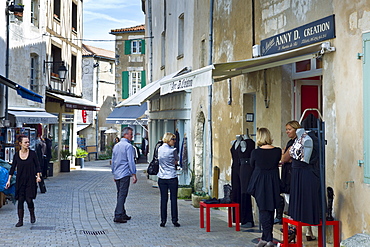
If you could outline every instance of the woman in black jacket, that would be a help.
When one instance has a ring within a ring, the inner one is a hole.
[[[21,136],[17,139],[21,148],[14,156],[12,166],[10,170],[8,180],[6,184],[7,189],[10,185],[10,181],[17,167],[15,200],[18,200],[18,212],[19,222],[14,226],[19,227],[23,225],[24,209],[24,202],[26,202],[28,206],[30,213],[30,219],[31,223],[35,223],[36,219],[34,211],[34,204],[32,200],[36,198],[37,190],[37,182],[41,182],[41,169],[37,157],[36,152],[29,149],[30,142],[27,136]]]
[[[275,246],[273,242],[273,237],[274,213],[275,209],[279,207],[280,199],[280,192],[279,163],[281,156],[281,149],[277,147],[272,146],[272,140],[270,132],[267,128],[258,128],[256,137],[258,148],[252,151],[251,156],[251,165],[254,169],[248,188],[248,193],[255,197],[259,209],[260,221],[263,230],[261,239],[260,240],[256,247],[271,246]]]

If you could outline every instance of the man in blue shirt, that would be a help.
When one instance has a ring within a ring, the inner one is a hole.
[[[133,184],[137,183],[136,170],[136,166],[134,161],[135,153],[134,147],[132,146],[131,141],[133,137],[133,129],[129,127],[125,127],[122,131],[122,139],[113,147],[112,160],[112,171],[116,185],[117,189],[117,203],[116,207],[115,212],[114,222],[121,223],[125,223],[132,218],[126,214],[126,211],[124,206],[128,192],[130,181],[130,177],[133,176]]]

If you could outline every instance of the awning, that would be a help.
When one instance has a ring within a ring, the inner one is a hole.
[[[194,88],[212,85],[212,69],[214,69],[213,64],[208,66],[204,67],[194,71],[189,72],[185,74],[172,78],[160,81],[160,94],[163,95],[178,91],[181,91]]]
[[[9,109],[8,113],[15,117],[16,122],[22,124],[24,123],[29,124],[37,124],[41,123],[46,124],[57,124],[58,122],[58,117],[54,115],[47,112],[37,111],[10,111]]]
[[[148,120],[146,116],[144,116],[145,112],[147,109],[147,104],[146,102],[139,106],[135,106],[137,105],[132,106],[116,107],[112,112],[106,119],[106,123],[119,124],[126,124],[137,125],[146,124]]]
[[[42,103],[42,96],[28,89],[23,87],[8,79],[0,75],[0,83],[4,84],[4,85],[16,90],[18,94],[19,95],[23,98],[25,98],[33,101]]]
[[[78,132],[90,126],[92,124],[77,124],[76,132]]]
[[[261,70],[275,67],[279,66],[309,59],[317,57],[320,53],[321,49],[321,43],[317,43],[300,48],[267,56],[238,61],[224,63],[214,64],[215,70],[214,68],[213,75],[214,81],[219,81],[236,76],[247,73]]]
[[[140,105],[144,102],[147,101],[149,97],[150,97],[157,92],[160,88],[160,82],[172,78],[178,74],[185,69],[183,69],[168,75],[158,80],[148,84],[143,88],[133,95],[129,97],[117,105],[116,107],[129,106]]]
[[[75,97],[69,96],[64,95],[50,92],[48,92],[47,91],[46,96],[55,99],[64,103],[65,107],[70,109],[89,110],[94,111],[99,110],[99,106],[93,102],[90,101],[79,97]]]

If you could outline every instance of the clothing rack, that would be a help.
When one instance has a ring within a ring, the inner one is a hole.
[[[321,200],[322,212],[322,246],[326,247],[326,216],[327,210],[326,193],[326,189],[325,166],[325,147],[326,143],[325,136],[325,123],[319,110],[315,108],[307,108],[303,112],[299,122],[301,124],[305,115],[306,111],[315,111],[317,112],[319,117],[317,120],[317,128],[310,128],[309,130],[315,131],[317,134],[318,139],[319,143],[319,157],[320,177]]]

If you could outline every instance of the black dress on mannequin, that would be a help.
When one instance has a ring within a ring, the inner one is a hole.
[[[239,139],[235,140],[230,150],[232,158],[231,176],[232,194],[232,202],[239,203],[241,202],[241,194],[240,173],[240,164],[239,153],[241,137],[242,136],[238,136]]]
[[[240,221],[242,225],[246,225],[248,227],[253,227],[254,225],[252,206],[251,195],[247,193],[248,186],[251,176],[253,172],[253,169],[250,164],[250,159],[251,153],[255,148],[255,142],[251,139],[248,138],[241,141],[241,147],[238,151],[239,158],[240,162],[240,178],[241,192],[240,213],[240,217],[241,215]]]

